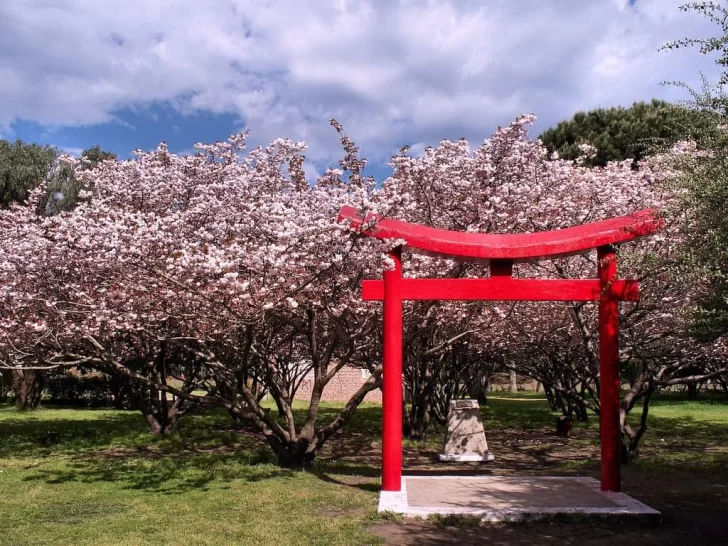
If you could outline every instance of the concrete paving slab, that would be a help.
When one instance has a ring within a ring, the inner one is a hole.
[[[623,493],[601,492],[599,481],[588,477],[495,476],[404,476],[402,492],[382,492],[380,497],[379,512],[390,511],[412,517],[426,517],[434,514],[476,516],[491,522],[530,520],[559,515],[630,516],[661,517],[659,512]]]

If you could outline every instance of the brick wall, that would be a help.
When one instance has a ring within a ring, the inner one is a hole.
[[[336,402],[347,402],[351,397],[362,385],[369,377],[369,372],[358,368],[346,366],[339,371],[324,389],[322,399],[323,401]],[[310,400],[312,384],[313,384],[313,372],[310,372],[303,380],[294,398],[302,400]],[[369,402],[382,403],[382,392],[379,388],[371,391],[365,396],[364,401]]]

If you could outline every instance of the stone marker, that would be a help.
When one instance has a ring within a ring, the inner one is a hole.
[[[452,400],[449,405],[447,433],[444,451],[439,454],[439,461],[460,462],[485,462],[494,460],[494,456],[489,451],[482,422],[480,417],[479,406],[476,400],[468,399]]]

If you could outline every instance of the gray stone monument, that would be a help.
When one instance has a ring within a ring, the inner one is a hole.
[[[449,405],[447,433],[444,451],[439,454],[439,460],[449,462],[485,462],[494,460],[494,456],[489,451],[482,422],[480,417],[479,406],[477,400],[467,399],[461,400],[452,400]]]

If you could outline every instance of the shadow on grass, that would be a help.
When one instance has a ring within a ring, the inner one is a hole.
[[[180,424],[180,432],[167,438],[149,434],[145,421],[139,413],[108,410],[79,410],[53,409],[24,413],[10,412],[0,416],[0,458],[28,459],[24,469],[31,472],[24,480],[56,484],[71,482],[88,483],[117,483],[127,489],[173,493],[204,489],[213,481],[222,482],[234,480],[258,481],[271,478],[290,476],[292,472],[278,467],[272,452],[258,434],[246,427],[231,427],[227,414],[216,412],[187,416]],[[44,459],[37,469],[39,458]]]
[[[110,445],[128,444],[137,438],[150,435],[144,431],[144,423],[141,415],[133,412],[117,412],[113,415],[106,415],[88,420],[59,418],[47,419],[42,413],[30,412],[19,418],[0,421],[0,436],[4,440],[0,445],[0,458],[9,457],[18,457],[41,456],[63,452],[76,452],[91,449],[99,449]],[[90,413],[96,410],[82,410]]]
[[[687,415],[676,417],[667,417],[655,416],[653,413],[648,420],[648,432],[653,432],[656,436],[661,434],[669,437],[671,442],[681,443],[692,441],[697,441],[701,442],[721,440],[725,443],[726,436],[728,433],[728,419],[724,422],[716,422]]]
[[[346,434],[357,434],[366,435],[371,438],[377,438],[381,435],[382,419],[382,406],[376,404],[366,403],[359,406],[354,413],[351,419],[344,427],[343,432]],[[329,422],[338,416],[342,408],[342,404],[332,403],[322,403],[318,416],[318,422],[321,424]],[[294,411],[297,423],[302,424],[306,416],[307,407],[303,408],[297,407]]]
[[[32,461],[24,468],[32,472],[25,480],[57,484],[69,482],[92,483],[119,483],[122,488],[169,493],[205,489],[213,481],[220,487],[233,480],[257,481],[293,476],[296,472],[278,467],[272,452],[259,435],[246,426],[231,424],[228,414],[217,412],[186,417],[181,424],[179,434],[166,438],[151,436],[140,413],[105,410],[43,410],[20,415],[0,407],[0,458],[49,458],[38,469]],[[588,445],[599,438],[595,419],[585,426],[583,437],[560,447],[552,435],[554,418],[545,401],[536,399],[492,399],[482,408],[487,435],[498,450],[496,463],[488,467],[442,466],[432,459],[443,434],[443,427],[433,427],[430,441],[423,444],[405,442],[404,470],[421,475],[487,475],[495,471],[537,473],[562,470],[571,473],[597,467],[577,451],[580,444]],[[725,404],[717,403],[718,417],[714,420],[704,411],[696,418],[684,413],[650,416],[648,432],[635,468],[648,472],[710,470],[727,462],[728,421],[723,421]],[[350,423],[330,440],[324,451],[308,471],[323,481],[370,491],[378,491],[381,468],[381,406],[365,405],[358,409]],[[329,422],[340,410],[340,405],[328,404],[321,408],[320,423]],[[685,401],[668,399],[658,401],[656,408],[681,408]],[[304,408],[295,409],[297,418],[303,419]],[[51,458],[56,456],[64,457],[57,465]],[[574,461],[564,454],[573,450]]]
[[[496,394],[489,398],[487,403],[481,407],[481,414],[486,428],[512,428],[533,429],[554,427],[557,414],[551,411],[546,400],[539,398],[521,398],[513,396],[500,396]]]
[[[711,473],[717,470],[724,473],[728,462],[728,420],[724,423],[708,421],[704,419],[697,419],[691,416],[669,417],[659,417],[651,415],[648,422],[649,428],[640,447],[640,453],[634,464],[641,471],[658,472],[691,472]]]
[[[156,436],[151,434],[143,417],[139,412],[114,410],[45,408],[41,410],[22,413],[3,409],[0,415],[0,458],[12,457],[19,458],[58,455],[67,455],[104,450],[134,449],[158,453],[173,453],[181,450],[194,451],[207,448],[232,447],[255,445],[259,443],[254,433],[229,429],[222,426],[229,423],[229,417],[221,412],[212,412],[187,416],[180,422],[179,433],[171,436]]]
[[[47,484],[61,484],[71,482],[87,484],[112,483],[120,485],[123,489],[172,494],[194,491],[205,491],[212,482],[220,483],[224,489],[226,482],[241,480],[252,483],[274,478],[291,477],[295,471],[280,468],[271,461],[272,457],[265,448],[258,451],[238,451],[234,453],[196,454],[181,454],[153,459],[141,457],[112,457],[101,455],[94,458],[85,457],[73,460],[62,468],[38,469],[23,480],[29,482],[43,482]]]
[[[350,487],[368,492],[379,493],[381,488],[378,471],[376,476],[365,478],[348,476],[339,478],[331,476],[332,472],[315,471],[311,473],[324,482],[336,485]]]

